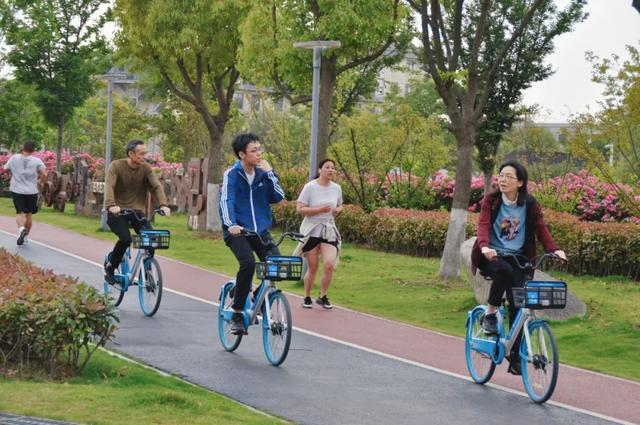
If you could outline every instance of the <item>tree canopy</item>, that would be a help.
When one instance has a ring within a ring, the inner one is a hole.
[[[45,133],[46,126],[41,112],[35,103],[35,94],[33,90],[30,86],[25,85],[14,79],[15,80],[4,80],[0,81],[0,144],[7,146],[10,149],[17,150],[26,139],[31,140],[40,146]]]
[[[1,0],[0,9],[7,44],[11,49],[7,55],[7,62],[14,67],[13,71],[16,79],[25,84],[32,85],[35,90],[35,101],[42,111],[44,118],[49,124],[58,128],[57,169],[60,172],[60,158],[65,122],[72,116],[75,109],[79,106],[92,94],[94,87],[93,75],[102,72],[106,67],[106,43],[100,34],[100,30],[104,22],[108,0],[34,0],[30,1],[10,0]]]
[[[318,132],[318,159],[326,156],[331,131],[330,122],[349,110],[365,95],[371,94],[376,88],[378,72],[383,68],[398,62],[404,54],[411,37],[410,26],[410,15],[400,0],[333,0],[327,1],[273,0],[269,2],[256,2],[242,26],[242,44],[240,68],[245,78],[254,83],[276,88],[275,96],[284,96],[293,104],[311,101],[312,71],[312,54],[307,50],[292,47],[295,41],[339,40],[342,47],[325,51],[322,58],[320,73],[320,98]]]
[[[478,162],[485,175],[485,189],[486,191],[496,163],[496,156],[502,135],[509,130],[518,116],[527,112],[526,108],[518,108],[517,104],[521,101],[523,91],[530,87],[533,83],[547,78],[553,74],[552,65],[544,61],[554,51],[554,42],[556,37],[571,30],[573,25],[586,17],[581,3],[571,3],[567,9],[560,11],[554,2],[547,2],[541,6],[538,13],[533,16],[531,24],[526,27],[521,37],[516,39],[512,48],[507,52],[496,74],[495,84],[491,87],[484,114],[484,119],[480,125],[476,142],[478,153]],[[500,48],[506,41],[502,21],[506,20],[512,28],[520,17],[519,12],[512,10],[501,10],[501,3],[495,2],[487,23],[486,46],[480,58],[481,62],[480,69],[487,69],[494,60]],[[471,38],[471,31],[467,31],[467,36]]]
[[[222,141],[226,125],[229,119],[239,73],[236,66],[238,50],[240,44],[239,23],[246,15],[249,2],[240,0],[207,0],[192,2],[177,0],[117,0],[114,12],[121,29],[116,39],[122,55],[135,59],[133,68],[156,72],[161,76],[167,88],[177,97],[191,105],[200,115],[209,134],[209,183],[220,182],[224,168]]]

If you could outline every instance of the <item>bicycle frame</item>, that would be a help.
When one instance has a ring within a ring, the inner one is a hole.
[[[126,292],[131,284],[135,281],[136,277],[139,273],[140,267],[144,260],[150,257],[146,250],[138,249],[132,266],[129,265],[129,261],[131,258],[131,250],[132,249],[128,248],[121,264],[122,273],[120,274],[124,280],[123,290]],[[142,278],[142,282],[138,282],[138,284],[145,284],[145,280],[146,278],[143,272],[140,276]]]
[[[269,326],[268,319],[270,316],[270,308],[271,308],[268,297],[269,292],[274,289],[277,289],[273,281],[267,279],[263,279],[260,284],[258,293],[252,303],[250,295],[248,296],[243,311],[243,317],[245,328],[248,329],[250,325],[254,323],[261,308],[264,302],[266,319],[264,316],[263,318],[263,326]],[[233,309],[225,309],[223,314],[225,319],[230,320],[234,312]]]
[[[483,334],[481,338],[473,338],[471,342],[472,348],[477,351],[484,353],[491,357],[494,363],[501,364],[504,360],[506,353],[511,351],[518,335],[522,332],[526,341],[528,359],[532,357],[531,348],[531,343],[529,329],[529,325],[536,320],[534,312],[526,308],[520,308],[517,314],[513,325],[507,335],[505,335],[504,321],[499,328],[499,334],[497,339],[487,339]],[[501,317],[504,317],[504,309],[500,308]],[[468,314],[468,322],[470,321],[473,311]],[[544,350],[546,351],[545,341],[541,341]],[[486,306],[481,306],[476,308],[481,308],[486,311]]]
[[[258,293],[253,302],[252,303],[249,295],[247,298],[243,312],[243,317],[245,329],[248,329],[250,325],[254,323],[261,308],[264,301],[267,319],[263,318],[263,326],[269,326],[268,319],[270,316],[270,306],[267,294],[272,290],[277,290],[274,282],[268,279],[261,279]],[[233,313],[233,309],[226,309],[223,314],[223,315],[226,320],[230,320]],[[296,234],[292,233],[283,233],[278,242],[273,244],[273,245],[277,247],[287,235]],[[247,230],[245,234],[257,236],[262,243],[266,245],[259,234]],[[303,237],[305,235],[296,235],[299,237]],[[219,302],[225,302],[221,298]]]

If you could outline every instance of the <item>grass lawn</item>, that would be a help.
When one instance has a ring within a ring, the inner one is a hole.
[[[329,295],[333,303],[356,310],[463,337],[466,312],[476,304],[471,287],[464,281],[443,281],[438,278],[439,259],[419,258],[370,250],[351,244],[344,244],[339,268],[336,272]],[[552,324],[558,340],[561,360],[565,363],[640,381],[640,312],[636,309],[640,302],[640,284],[620,277],[599,278],[588,276],[578,277],[553,273],[559,278],[566,280],[572,291],[589,305],[586,317]],[[171,248],[161,254],[209,269],[232,275],[237,271],[237,264],[232,254],[220,239],[213,238],[210,234],[186,230],[186,217],[158,218],[157,227],[172,230]],[[114,240],[115,235],[98,231],[98,220],[74,215],[72,211],[61,214],[46,208],[36,216],[37,220],[101,239]],[[14,215],[10,199],[0,199],[0,215]],[[282,289],[299,294],[303,293],[301,283],[281,282]],[[295,244],[285,242],[282,247],[282,253],[291,253]]]
[[[91,424],[193,424],[281,424],[286,422],[278,418],[261,414],[223,396],[183,382],[175,378],[162,376],[156,372],[127,361],[112,356],[102,351],[97,351],[82,376],[63,382],[56,382],[33,380],[14,380],[0,379],[0,412],[4,412]]]

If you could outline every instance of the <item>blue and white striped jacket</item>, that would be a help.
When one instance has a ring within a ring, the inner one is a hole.
[[[225,240],[229,237],[228,228],[235,225],[239,225],[246,229],[262,234],[269,230],[272,224],[272,214],[270,204],[280,202],[284,197],[284,192],[273,170],[266,172],[259,168],[255,167],[255,176],[251,186],[239,160],[224,173],[220,197],[220,213],[223,224],[223,231]]]

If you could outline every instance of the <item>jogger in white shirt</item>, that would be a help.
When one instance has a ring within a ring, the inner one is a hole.
[[[16,221],[18,226],[17,245],[22,246],[32,227],[32,215],[37,213],[39,192],[37,185],[39,176],[42,183],[45,183],[47,176],[46,168],[42,160],[32,155],[35,149],[33,141],[26,141],[23,146],[22,153],[13,155],[4,165],[4,169],[11,172],[10,190],[16,211]]]

